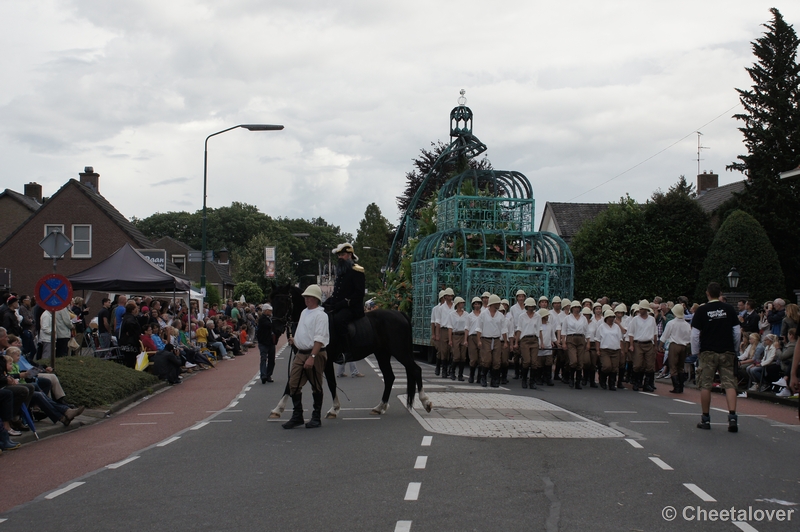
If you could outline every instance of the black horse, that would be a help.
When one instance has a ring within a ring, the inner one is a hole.
[[[347,361],[362,360],[371,354],[375,355],[382,373],[385,385],[384,392],[379,405],[372,409],[371,413],[377,415],[384,414],[388,408],[388,402],[395,377],[390,362],[392,356],[406,368],[407,382],[407,408],[413,408],[415,395],[418,391],[420,400],[427,411],[431,411],[432,403],[422,389],[422,371],[413,359],[411,325],[407,317],[398,311],[388,310],[376,310],[365,314],[370,328],[365,336],[369,340],[353,346],[348,350]],[[273,309],[273,319],[282,334],[283,330],[294,335],[301,312],[306,306],[299,288],[293,286],[273,287],[271,298]],[[326,415],[328,419],[337,417],[341,407],[337,393],[334,363],[337,355],[335,345],[333,350],[329,350],[324,372],[333,400],[333,405]],[[270,418],[279,418],[289,400],[289,386],[287,382],[284,394],[276,408],[271,411]]]

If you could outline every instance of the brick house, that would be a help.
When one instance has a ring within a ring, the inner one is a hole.
[[[0,242],[4,240],[32,214],[42,205],[42,186],[33,182],[25,185],[24,194],[8,189],[0,193]]]
[[[172,264],[195,284],[199,285],[201,274],[201,262],[188,262],[189,252],[197,251],[186,244],[171,237],[165,236],[155,241],[154,245],[155,249],[162,249],[166,251],[168,264]],[[206,261],[206,286],[214,286],[222,299],[232,299],[235,286],[231,273],[227,249],[223,249],[218,252],[216,261]]]
[[[95,173],[92,167],[86,167],[84,172],[80,173],[80,181],[71,179],[37,209],[29,213],[28,217],[0,242],[0,269],[7,268],[11,270],[12,291],[22,294],[33,294],[37,281],[43,276],[52,272],[52,259],[46,258],[38,244],[54,226],[59,229],[73,242],[73,247],[57,262],[57,273],[67,276],[82,271],[101,262],[126,243],[137,249],[154,248],[153,244],[126,218],[99,193],[99,174]],[[177,270],[170,268],[170,273],[179,274]]]

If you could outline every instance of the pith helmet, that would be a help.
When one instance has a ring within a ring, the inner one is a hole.
[[[502,305],[510,306],[510,304],[508,300],[504,298],[500,301]]]
[[[571,305],[571,301],[570,300],[565,298],[561,301],[563,310],[564,309],[569,309]],[[553,303],[557,302],[554,299]]]
[[[544,301],[549,301],[547,296],[543,295],[541,296],[540,296],[538,300],[539,302]],[[560,302],[560,299],[559,300]],[[555,303],[555,300],[554,301]]]
[[[586,307],[582,307],[581,314],[586,315],[592,315],[592,311],[590,308]]]
[[[590,304],[594,302],[589,298],[584,298],[581,302],[581,304],[590,303]]]
[[[581,308],[582,306],[581,302],[580,302],[577,300],[573,301],[572,301],[570,305],[570,308],[572,308],[576,307]]]
[[[320,287],[316,284],[312,284],[307,287],[301,296],[309,296],[314,297],[321,302],[322,300],[322,292]]]
[[[515,293],[515,297],[516,296],[522,295],[527,296],[526,292],[524,290],[520,289]]]
[[[525,307],[535,307],[536,305],[536,303],[534,299],[530,297],[529,297],[525,299],[524,304]]]
[[[486,291],[479,297],[484,298],[489,297],[491,296],[490,292]]]
[[[447,295],[454,296],[454,292],[452,288],[448,287],[444,289],[444,295]]]
[[[455,306],[456,305],[460,303],[465,303],[465,300],[459,296],[457,298],[456,296],[453,302]]]
[[[625,304],[623,303],[621,304],[619,304],[614,310],[615,313],[618,312],[626,313],[627,312],[627,308]]]
[[[561,300],[560,296],[556,296],[552,299],[552,303],[562,303],[562,298]]]
[[[604,304],[602,307],[602,311],[605,313],[607,311],[612,309],[611,305],[607,304]]]
[[[609,309],[604,312],[603,317],[605,319],[611,317],[611,318],[615,318],[615,313],[611,310]]]
[[[547,309],[541,309],[537,311],[540,317],[544,318],[550,315],[550,311]]]
[[[672,312],[676,319],[682,319],[685,317],[683,305],[679,304],[678,304],[674,306],[673,305]]]
[[[482,304],[482,301],[480,297],[478,296],[476,296],[472,298],[471,303],[473,306],[475,303],[479,303]]]
[[[592,305],[592,309],[593,309],[597,307],[602,307],[602,304],[598,302],[596,302]]]
[[[491,294],[487,297],[489,297],[488,304],[490,306],[495,304],[499,304],[502,302],[499,296],[495,294]]]
[[[438,294],[438,299],[440,300],[444,297],[445,293],[445,290],[440,290]]]

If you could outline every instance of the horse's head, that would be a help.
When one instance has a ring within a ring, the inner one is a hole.
[[[273,319],[285,325],[296,324],[299,320],[300,315],[305,306],[304,299],[299,288],[290,285],[278,286],[273,285],[270,297],[270,302],[273,307]]]

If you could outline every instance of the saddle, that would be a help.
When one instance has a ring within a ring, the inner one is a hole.
[[[348,323],[347,330],[348,331],[347,346],[350,350],[356,350],[360,348],[366,348],[372,346],[375,340],[375,333],[369,319],[364,316]]]

